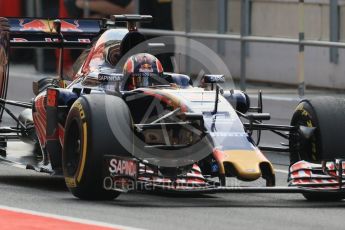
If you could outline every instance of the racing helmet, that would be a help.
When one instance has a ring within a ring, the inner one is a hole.
[[[123,71],[125,82],[124,86],[124,90],[131,90],[142,87],[147,87],[157,85],[164,85],[163,72],[163,68],[160,61],[154,56],[150,54],[146,53],[140,53],[132,56],[128,58],[124,66],[124,70]]]

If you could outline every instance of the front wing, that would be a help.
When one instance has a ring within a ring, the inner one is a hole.
[[[301,166],[314,166],[315,170],[320,170],[315,168],[321,166],[305,162],[301,162],[292,166],[289,175],[289,186],[282,187],[278,186],[272,187],[266,187],[222,186],[217,182],[207,179],[201,172],[200,168],[195,164],[189,172],[175,177],[165,177],[153,168],[140,162],[135,159],[112,156],[105,156],[103,174],[104,188],[108,190],[114,190],[122,192],[139,191],[157,191],[178,194],[229,193],[314,193],[326,193],[330,195],[337,193],[343,193],[345,196],[345,170],[342,174],[326,175],[320,175],[319,181],[322,177],[326,180],[331,179],[333,184],[328,184],[328,186],[319,186],[323,184],[311,184],[312,178],[307,182],[305,178],[302,180],[306,183],[298,183],[301,178],[295,177],[297,172],[301,172],[303,167],[299,168]],[[110,159],[115,159],[117,164],[109,165]],[[332,169],[332,163],[323,163],[330,169]],[[341,161],[342,166],[345,166],[345,162]],[[328,170],[331,174],[336,171]],[[335,168],[340,167],[335,164]],[[137,165],[133,168],[133,164]],[[338,162],[337,159],[334,163]]]
[[[300,161],[290,166],[290,170],[289,177],[288,181],[290,186],[299,187],[315,190],[322,191],[345,191],[345,159],[337,159],[332,161],[325,161],[320,164],[316,164],[304,161]]]

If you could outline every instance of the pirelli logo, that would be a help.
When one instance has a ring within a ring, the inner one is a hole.
[[[75,107],[77,107],[79,111],[80,115],[81,118],[84,119],[85,119],[85,113],[83,109],[82,104],[79,102],[78,101],[75,105]]]

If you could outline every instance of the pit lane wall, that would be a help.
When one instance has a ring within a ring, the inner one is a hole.
[[[279,83],[292,84],[297,84],[298,50],[298,46],[279,44],[257,43],[250,43],[246,61],[246,77],[250,80]],[[294,0],[253,0],[251,6],[250,29],[250,35],[258,36],[298,38],[299,20],[298,1]],[[305,52],[305,75],[306,85],[321,87],[345,89],[345,49],[338,49],[339,57],[337,64],[330,62],[330,49],[318,47],[306,47]],[[323,40],[328,41],[330,37],[330,23],[329,0],[305,0],[305,37],[309,40]],[[217,0],[191,0],[191,28],[192,32],[204,32],[217,33],[218,22],[217,21],[218,7]],[[224,52],[220,55],[229,67],[233,77],[240,78],[240,43],[235,41],[225,41]],[[228,0],[227,33],[239,34],[241,22],[241,9],[240,0]],[[185,6],[185,1],[173,1],[174,26],[176,30],[185,30],[185,11],[183,10]],[[340,22],[339,31],[340,41],[345,42],[345,0],[338,0],[339,8]],[[217,41],[205,39],[198,39],[203,43],[212,48],[214,51],[218,52]],[[193,65],[192,70],[198,73],[198,65]]]

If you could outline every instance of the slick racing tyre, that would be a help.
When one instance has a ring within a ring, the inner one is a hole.
[[[290,135],[290,147],[291,151],[290,156],[290,163],[292,164],[300,160],[304,160],[310,162],[319,163],[323,160],[333,160],[337,158],[345,158],[345,143],[344,139],[345,135],[345,100],[332,97],[322,97],[308,100],[306,99],[300,102],[295,111],[291,120],[291,126],[298,126],[315,127],[315,130],[310,138],[306,138],[301,135]],[[310,194],[304,194],[306,199],[316,201],[337,201],[345,198],[344,195]]]
[[[68,115],[65,127],[64,143],[62,161],[65,180],[67,186],[73,195],[81,199],[92,200],[112,200],[118,196],[120,192],[109,190],[104,190],[103,185],[102,171],[103,165],[103,155],[130,156],[130,151],[121,144],[110,124],[121,124],[121,135],[128,140],[133,140],[131,126],[131,116],[128,108],[121,98],[114,96],[99,94],[81,96],[72,106]]]

